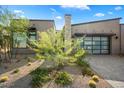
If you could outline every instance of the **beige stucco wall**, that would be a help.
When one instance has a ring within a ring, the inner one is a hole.
[[[39,32],[46,31],[50,29],[55,29],[55,25],[53,20],[30,20],[30,26],[32,26],[36,27],[37,31],[37,40],[39,38],[38,33]]]
[[[34,24],[38,31],[45,31],[51,28],[54,28],[55,24],[54,26],[54,21],[50,20],[52,21],[40,20],[42,21],[38,20],[31,20],[30,22],[30,26],[32,26]]]
[[[115,36],[112,36],[111,41],[111,47],[110,45],[111,49],[111,52],[110,50],[111,54],[119,54],[120,52],[120,27],[119,22],[120,24],[119,20],[109,20],[107,21],[103,21],[91,23],[84,24],[78,25],[73,25],[72,28],[72,34],[77,33],[109,33],[116,34],[118,37],[118,39],[115,39]]]
[[[122,24],[121,27],[121,53],[124,54],[124,24]]]

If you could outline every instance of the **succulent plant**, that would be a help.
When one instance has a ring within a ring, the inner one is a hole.
[[[93,75],[92,77],[92,81],[93,79],[96,83],[97,82],[99,81],[99,77],[97,75]]]
[[[88,87],[95,88],[96,88],[96,82],[93,80],[89,80],[88,85],[90,86]]]
[[[18,73],[19,71],[19,69],[16,69],[12,72],[14,73]]]
[[[9,78],[8,76],[4,76],[0,78],[0,82],[4,82],[10,79]]]
[[[28,66],[29,66],[33,63],[30,62],[28,62]]]

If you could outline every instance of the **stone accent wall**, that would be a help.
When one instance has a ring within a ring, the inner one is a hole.
[[[65,39],[67,40],[71,39],[71,15],[66,14],[65,17]]]

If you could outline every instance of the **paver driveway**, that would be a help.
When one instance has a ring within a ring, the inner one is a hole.
[[[113,55],[92,55],[91,57],[91,55],[87,57],[87,61],[88,60],[90,64],[92,69],[95,71],[105,79],[114,87],[124,87],[124,57],[117,56]]]

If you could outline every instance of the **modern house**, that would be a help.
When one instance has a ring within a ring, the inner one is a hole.
[[[81,47],[82,47],[86,50],[91,54],[124,54],[124,24],[120,24],[120,19],[122,18],[117,18],[102,20],[89,22],[73,24],[69,23],[71,22],[71,15],[65,15],[65,28],[67,32],[68,30],[68,36],[70,37],[71,34],[72,38],[77,38],[79,37],[83,39],[84,38],[84,40],[85,41],[81,42]],[[85,39],[84,37],[85,36]]]
[[[84,42],[81,42],[81,47],[83,48],[91,54],[124,54],[124,24],[120,24],[120,19],[122,18],[116,18],[103,20],[88,22],[83,23],[71,24],[71,15],[67,14],[66,13],[65,18],[65,37],[66,39],[71,38],[77,38],[79,37],[83,39],[84,38]],[[30,38],[34,39],[38,39],[38,35],[37,32],[40,31],[45,31],[51,28],[55,28],[55,25],[54,20],[30,20],[30,30],[29,30],[31,33],[29,35]],[[27,41],[26,40],[22,40],[22,43],[18,48],[16,47],[13,48],[13,52],[16,52],[18,49],[18,53],[33,53],[33,52],[29,50],[26,46]],[[85,36],[85,38],[83,37]],[[18,36],[17,38],[19,38]]]
[[[42,31],[46,31],[50,29],[55,29],[55,24],[54,20],[42,20],[34,19],[30,19],[29,22],[29,26],[30,24],[29,29],[29,34],[28,35],[30,39],[36,39],[37,41],[38,37],[38,32]],[[14,34],[13,37],[13,51],[12,49],[13,53],[12,51],[13,54],[19,53],[17,54],[30,54],[35,53],[29,49],[27,45],[27,43],[28,43],[26,38],[25,35],[18,35]],[[16,43],[15,41],[16,39]],[[19,45],[18,43],[19,41]]]

